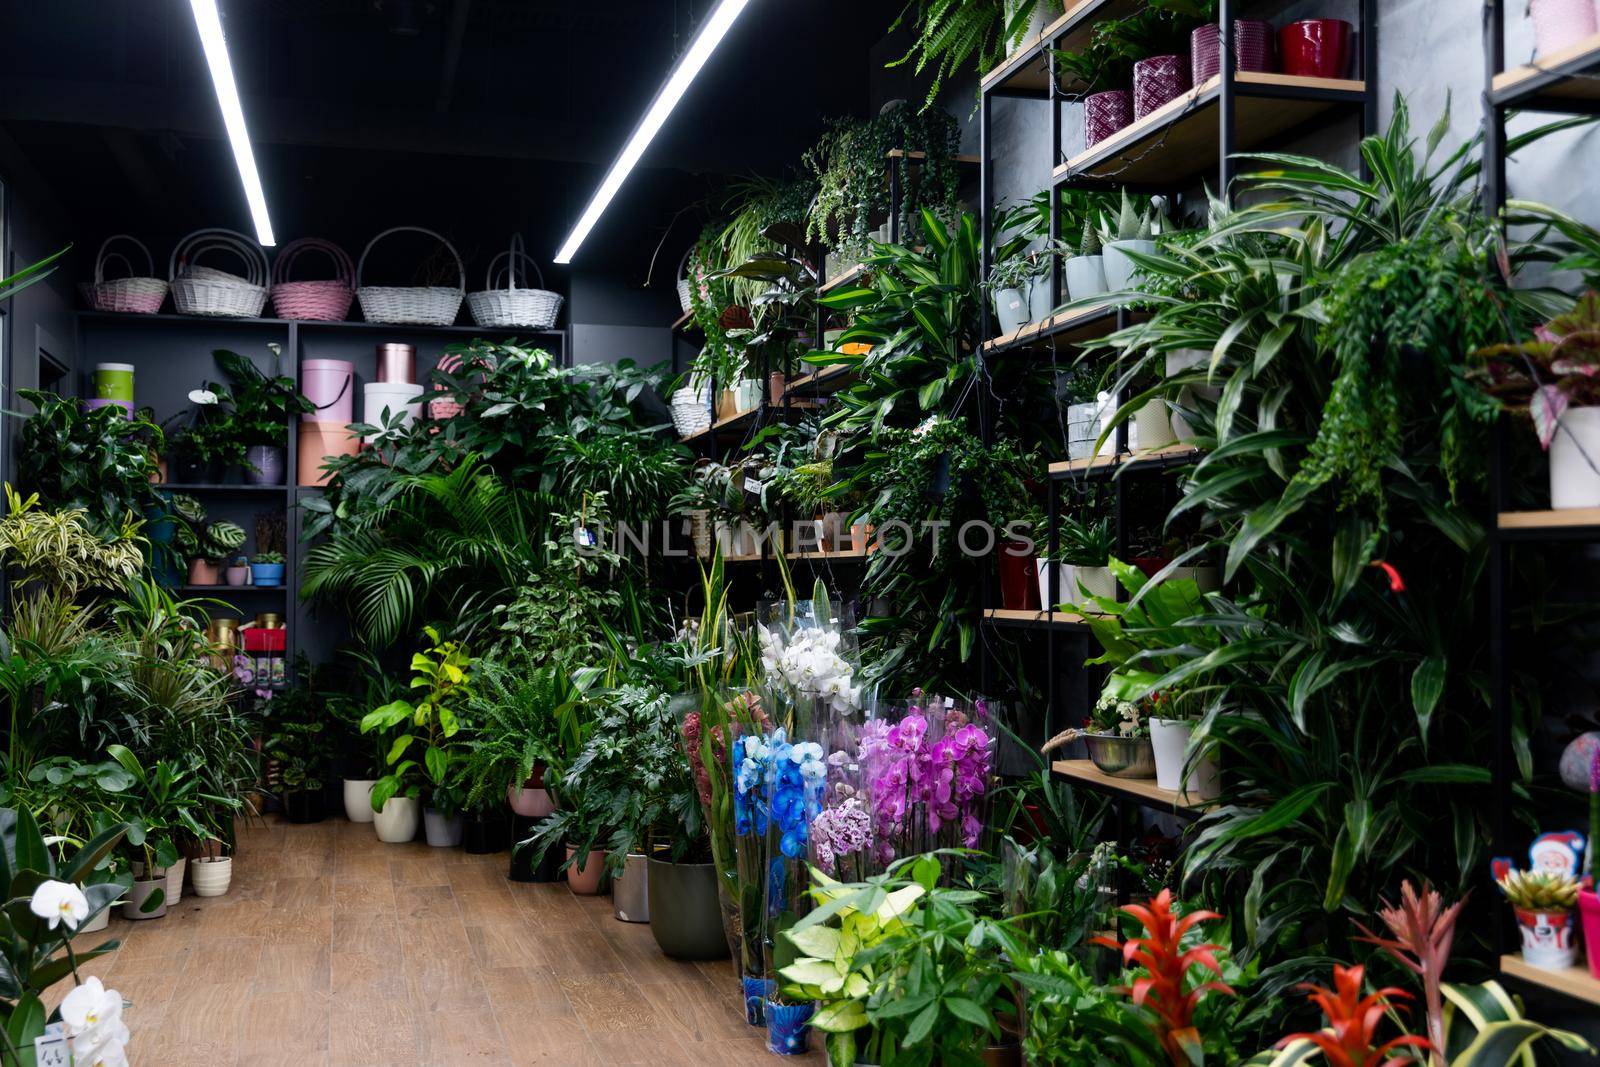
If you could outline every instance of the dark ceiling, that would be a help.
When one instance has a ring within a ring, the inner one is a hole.
[[[443,231],[480,265],[517,230],[540,261],[548,260],[713,0],[219,0],[278,240],[326,235],[357,254],[368,238],[390,225],[412,223]],[[249,231],[248,218],[186,0],[0,0],[7,32],[0,36],[0,126],[74,218],[80,249],[110,232],[133,231],[163,253],[183,232],[213,224]],[[901,0],[753,0],[581,253],[579,266],[643,279],[652,251],[670,226],[668,271],[696,226],[678,211],[741,172],[780,173],[814,141],[828,116],[865,110],[871,48],[893,19]]]

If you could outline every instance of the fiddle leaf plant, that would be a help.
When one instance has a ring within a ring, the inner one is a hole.
[[[373,811],[381,811],[386,802],[396,796],[418,797],[424,780],[435,790],[446,788],[451,780],[451,770],[458,757],[453,740],[463,727],[457,710],[472,698],[471,658],[466,648],[457,642],[443,639],[437,628],[425,627],[431,647],[412,656],[412,691],[422,691],[422,698],[416,702],[401,698],[372,710],[361,720],[361,733],[398,730],[385,757],[387,772],[372,789]],[[420,748],[420,761],[414,754]]]

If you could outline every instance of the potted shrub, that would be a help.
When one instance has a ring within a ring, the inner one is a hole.
[[[261,552],[252,557],[249,564],[252,584],[258,586],[280,586],[284,583],[285,557],[281,552]]]
[[[342,798],[347,820],[356,823],[373,823],[372,791],[383,772],[386,756],[392,740],[380,731],[364,735],[360,728],[367,704],[346,694],[332,694],[324,698],[335,719],[341,723],[346,738],[342,760],[346,773],[342,780]]]
[[[1077,739],[1084,742],[1090,759],[1101,772],[1112,777],[1148,780],[1157,776],[1148,720],[1140,703],[1103,694],[1093,708],[1085,727],[1069,729],[1046,742],[1042,749],[1046,752]]]
[[[424,834],[427,844],[432,847],[451,848],[458,847],[462,844],[464,824],[462,814],[463,796],[459,787],[454,782],[433,787],[429,792],[428,801],[424,809]]]
[[[292,379],[277,372],[281,357],[281,345],[268,343],[275,369],[272,375],[263,374],[249,359],[228,350],[214,350],[215,360],[230,380],[232,409],[226,420],[241,452],[247,483],[260,485],[283,485],[286,474],[286,437],[291,420],[296,416],[316,411],[313,404],[298,392]]]
[[[223,405],[228,399],[227,394],[209,389],[196,389],[189,393],[192,409],[190,424],[175,436],[169,462],[178,481],[184,484],[209,484],[222,482],[229,468],[245,462],[245,448],[237,436]]]
[[[416,702],[400,698],[371,711],[361,720],[361,733],[396,733],[385,759],[387,770],[374,786],[371,800],[378,837],[388,843],[404,843],[415,837],[420,819],[420,798],[425,787],[436,790],[449,783],[460,748],[451,741],[460,730],[459,712],[471,696],[471,659],[463,645],[444,639],[437,629],[425,627],[429,647],[413,656],[412,693],[422,692],[422,699]]]
[[[198,539],[197,554],[191,559],[188,580],[190,585],[219,585],[222,581],[221,561],[229,557],[243,545],[246,535],[242,527],[235,523],[223,520],[207,524]]]
[[[177,835],[184,832],[203,839],[209,836],[197,814],[203,803],[198,780],[189,769],[164,761],[157,761],[147,769],[127,746],[112,744],[106,751],[123,769],[133,781],[123,793],[130,828],[124,840],[133,864],[134,878],[123,907],[123,917],[136,920],[159,918],[167,912],[170,891],[168,874],[181,863],[176,843]]]
[[[1115,541],[1109,518],[1083,520],[1073,516],[1064,516],[1061,521],[1058,536],[1063,569],[1062,598],[1075,604],[1083,596],[1115,600],[1117,587],[1116,578],[1109,566]]]
[[[1548,450],[1551,503],[1553,509],[1600,507],[1600,387],[1600,294],[1590,290],[1577,300],[1572,310],[1541,326],[1534,341],[1486,348],[1473,354],[1483,363],[1473,373],[1487,393],[1508,407],[1527,407],[1541,446]]]
[[[1530,966],[1551,970],[1564,970],[1573,966],[1577,957],[1575,911],[1578,905],[1579,881],[1570,873],[1541,869],[1522,871],[1507,871],[1497,877],[1497,884],[1514,910],[1523,945],[1522,959]]]

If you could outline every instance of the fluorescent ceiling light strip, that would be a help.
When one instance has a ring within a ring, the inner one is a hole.
[[[257,169],[222,27],[216,0],[189,0],[192,9],[231,147],[260,244],[267,247],[275,244],[264,192]]]
[[[705,21],[689,49],[674,69],[601,184],[555,258],[556,264],[570,264],[576,253],[693,81],[750,0],[723,0]]]

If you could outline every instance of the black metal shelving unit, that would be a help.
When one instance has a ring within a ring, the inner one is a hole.
[[[1488,524],[1491,685],[1491,715],[1495,744],[1489,761],[1495,798],[1492,855],[1519,855],[1527,843],[1516,836],[1510,815],[1517,773],[1514,759],[1511,672],[1512,552],[1517,545],[1547,545],[1562,542],[1600,542],[1600,508],[1513,511],[1508,428],[1503,417],[1495,427],[1489,462],[1492,515]],[[1600,33],[1560,51],[1507,70],[1505,50],[1505,5],[1499,0],[1484,0],[1484,204],[1491,217],[1498,217],[1507,200],[1506,127],[1510,112],[1527,111],[1567,115],[1600,115]],[[1560,973],[1529,967],[1510,948],[1505,909],[1499,909],[1500,966],[1502,974],[1589,1004],[1600,1004],[1600,983],[1581,964]]]
[[[1054,53],[1083,47],[1100,22],[1126,16],[1142,7],[1140,0],[1081,0],[980,80],[980,150],[981,276],[988,278],[995,240],[994,101],[1007,98],[1044,102],[1049,114],[1051,211],[1049,237],[1062,238],[1058,191],[1067,188],[1127,189],[1182,200],[1189,190],[1208,185],[1228,199],[1237,169],[1235,154],[1287,140],[1341,119],[1354,118],[1361,136],[1378,126],[1376,0],[1358,0],[1357,76],[1337,80],[1237,71],[1233,24],[1244,5],[1238,0],[1218,0],[1221,73],[1101,142],[1069,156],[1064,149],[1062,104],[1081,98],[1084,87],[1059,67]],[[1125,491],[1128,477],[1166,474],[1196,461],[1193,449],[1162,449],[1158,454],[1130,456],[1125,428],[1117,428],[1112,456],[1054,465],[1048,483],[1046,543],[1052,558],[1059,547],[1058,520],[1063,487],[1104,477],[1114,484],[1117,552],[1126,559],[1129,538]],[[1135,322],[1130,310],[1108,306],[1056,313],[984,344],[979,352],[980,374],[993,362],[1069,354]],[[1081,719],[1087,708],[1064,708],[1062,688],[1081,695],[1090,691],[1080,675],[1067,687],[1058,685],[1064,641],[1078,661],[1087,657],[1087,626],[1081,619],[1056,612],[1011,612],[985,607],[985,626],[1043,631],[1046,706],[1045,737],[1061,729],[1067,717]],[[1167,809],[1167,801],[1079,775],[1075,783],[1112,796],[1126,821],[1130,804]],[[1060,258],[1053,258],[1049,283],[1054,307],[1062,304],[1064,278]],[[985,651],[982,673],[985,690],[994,690],[994,657]],[[1062,601],[1057,568],[1052,568],[1049,593],[1052,606]],[[986,441],[992,438],[993,414],[980,414]],[[990,307],[984,302],[984,333],[989,334]]]
[[[502,341],[521,340],[550,351],[563,366],[571,363],[568,329],[539,330],[466,326],[385,325],[361,321],[308,322],[266,318],[221,318],[171,314],[139,315],[85,310],[77,313],[75,324],[78,375],[64,380],[86,386],[95,362],[131,363],[135,369],[135,403],[153,410],[158,421],[181,415],[190,408],[187,393],[204,382],[223,379],[211,353],[218,348],[230,349],[253,360],[259,369],[269,372],[267,344],[281,345],[279,371],[299,383],[301,362],[307,358],[337,358],[355,364],[355,391],[376,375],[376,345],[390,341],[416,345],[418,379],[425,381],[447,346],[484,338]],[[296,509],[302,497],[322,492],[321,487],[297,485],[298,432],[293,424],[286,426],[286,484],[258,486],[241,483],[165,484],[160,488],[192,494],[204,503],[213,517],[238,522],[253,538],[253,516],[280,507],[286,524],[286,579],[281,587],[179,586],[182,595],[220,599],[246,618],[261,610],[282,612],[289,628],[287,654],[291,662],[300,651],[314,658],[344,636],[343,621],[315,615],[296,593],[307,546],[299,542]]]

